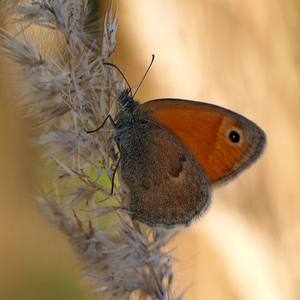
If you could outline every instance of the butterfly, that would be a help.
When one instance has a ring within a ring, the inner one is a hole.
[[[161,227],[170,228],[182,225],[187,226],[199,216],[203,216],[210,206],[212,189],[235,178],[254,163],[262,154],[266,144],[266,135],[257,125],[244,117],[230,110],[214,105],[206,103],[179,99],[161,99],[153,100],[140,104],[133,99],[131,89],[128,83],[129,88],[121,92],[117,98],[119,110],[115,118],[108,116],[114,128],[114,138],[120,152],[121,174],[123,180],[129,190],[129,208],[132,218],[153,227]]]

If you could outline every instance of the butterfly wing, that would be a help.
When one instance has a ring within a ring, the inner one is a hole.
[[[236,177],[245,169],[258,159],[265,147],[266,141],[266,137],[264,133],[257,125],[240,115],[229,110],[213,105],[199,102],[174,99],[159,99],[147,102],[141,105],[140,109],[147,112],[147,118],[158,121],[168,128],[185,146],[193,155],[200,165],[213,185],[221,184]]]
[[[121,172],[124,181],[129,188],[129,204],[132,218],[152,226],[161,226],[169,228],[179,225],[189,225],[194,218],[198,215],[202,215],[207,209],[210,203],[210,182],[202,169],[193,156],[179,140],[164,126],[158,122],[145,120],[140,114],[138,119],[133,125],[120,133],[119,143],[121,154]]]

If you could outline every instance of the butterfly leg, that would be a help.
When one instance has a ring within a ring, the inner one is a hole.
[[[107,115],[107,116],[101,125],[101,126],[96,129],[91,131],[87,131],[88,134],[91,133],[95,132],[102,128],[108,119],[109,119],[111,123],[113,126],[114,127],[116,126],[114,121],[112,117],[110,116],[112,115]]]
[[[115,168],[112,175],[112,182],[111,191],[110,195],[113,195],[114,183],[115,175],[118,168],[121,160],[121,156],[122,156],[120,152],[120,158],[118,160]]]
[[[120,152],[120,156],[117,163],[112,175],[112,182],[111,191],[110,195],[113,195],[114,184],[114,180],[116,172],[120,163],[121,157],[122,157],[119,144],[117,141],[117,148],[118,148]],[[108,119],[109,119],[113,126],[114,127],[116,126],[114,121],[111,115],[107,115],[107,116],[101,125],[101,126],[96,129],[91,131],[87,131],[87,133],[92,133],[97,131],[102,128]]]
[[[109,119],[111,123],[113,126],[114,127],[116,126],[114,121],[112,117],[110,116],[112,115],[107,115],[107,116],[101,125],[101,126],[96,129],[91,131],[87,131],[88,134],[91,133],[95,132],[102,128],[108,119]],[[115,169],[112,175],[112,184],[111,191],[110,195],[114,194],[113,193],[114,182],[115,174],[119,165],[121,157],[121,154],[120,157],[118,161]],[[117,142],[117,146],[120,151],[119,146]]]

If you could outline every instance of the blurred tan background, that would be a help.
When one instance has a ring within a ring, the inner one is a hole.
[[[152,53],[156,55],[155,62],[136,96],[141,102],[158,98],[170,97],[202,101],[220,105],[235,111],[256,122],[268,135],[268,148],[261,160],[237,180],[214,193],[212,208],[204,219],[179,234],[169,247],[176,247],[176,268],[178,277],[182,279],[182,288],[189,287],[185,299],[275,300],[300,299],[300,226],[299,221],[300,209],[298,181],[300,177],[299,115],[300,111],[299,70],[299,25],[298,2],[292,1],[264,0],[211,1],[207,0],[187,1],[171,0],[137,1],[114,0],[114,5],[118,7],[119,24],[117,34],[118,49],[111,59],[119,66],[124,67],[126,76],[132,86],[137,86],[150,62]],[[62,235],[43,221],[30,194],[30,183],[38,179],[36,157],[38,153],[29,140],[33,137],[33,125],[21,118],[22,114],[13,105],[13,78],[7,76],[7,62],[1,59],[1,75],[1,127],[1,163],[0,258],[0,299],[86,299],[91,296],[84,290],[79,267],[69,245]],[[109,9],[110,1],[105,1],[99,16]]]

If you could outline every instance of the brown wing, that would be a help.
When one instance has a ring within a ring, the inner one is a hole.
[[[135,123],[133,127],[123,133],[120,143],[120,147],[122,155],[121,162],[121,170],[123,179],[129,188],[130,192],[129,204],[133,219],[135,219],[151,226],[163,226],[169,228],[178,225],[188,225],[196,216],[201,215],[206,211],[209,206],[210,200],[210,183],[208,179],[200,166],[193,156],[185,147],[166,127],[155,121]]]
[[[213,184],[217,184],[225,182],[237,176],[246,168],[256,161],[263,151],[266,143],[266,137],[263,131],[255,124],[242,116],[231,111],[214,105],[198,102],[173,99],[159,99],[147,102],[141,105],[140,109],[147,112],[148,117],[161,123],[169,129],[186,147],[193,155],[199,163],[210,180]],[[235,140],[235,136],[239,136],[239,141]],[[233,132],[233,142],[231,139]]]

